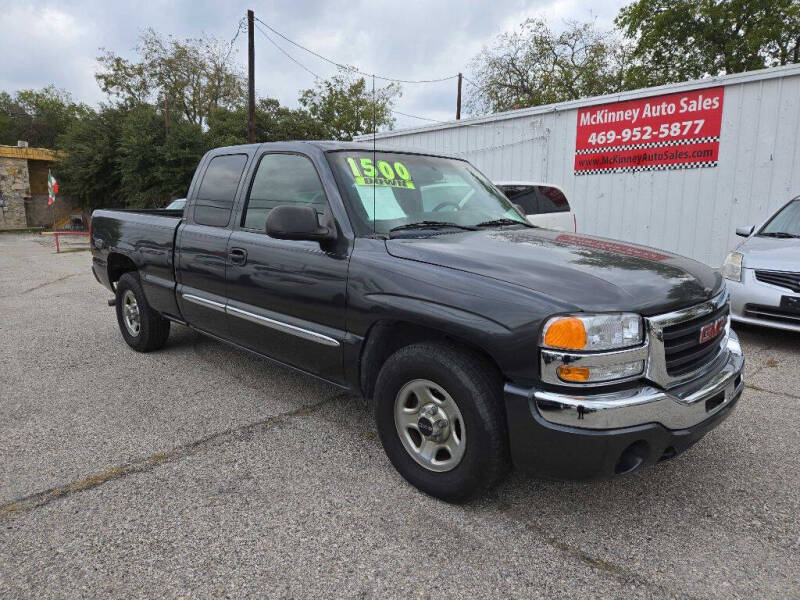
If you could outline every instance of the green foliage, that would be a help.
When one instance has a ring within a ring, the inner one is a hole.
[[[391,128],[394,123],[392,109],[395,99],[402,95],[399,84],[391,83],[384,87],[375,89],[374,100],[371,87],[367,89],[367,83],[363,77],[356,77],[350,70],[342,69],[340,74],[318,82],[313,88],[302,91],[299,100],[301,104],[315,121],[321,125],[323,138],[339,140],[352,140],[354,136],[371,132],[374,124],[375,128]]]
[[[58,140],[58,146],[68,150],[55,167],[54,172],[60,183],[60,193],[70,196],[78,200],[87,208],[125,206],[126,203],[120,192],[120,175],[117,152],[125,115],[125,110],[106,107],[97,112],[90,111],[82,118],[71,123],[64,134]]]
[[[18,140],[28,141],[31,146],[51,148],[55,147],[57,137],[65,132],[71,123],[85,115],[89,110],[86,105],[75,103],[68,92],[57,89],[52,85],[39,90],[20,90],[13,97],[6,92],[0,92],[0,144],[15,145]]]
[[[120,175],[120,192],[129,204],[140,207],[147,207],[164,205],[164,198],[161,192],[161,181],[156,172],[161,160],[161,150],[166,138],[164,120],[151,105],[142,104],[127,111],[122,126],[117,154],[117,158]]]
[[[615,22],[631,40],[635,40],[634,57],[640,64],[634,68],[631,77],[642,85],[655,85],[715,75],[735,73],[800,62],[800,4],[795,0],[637,0],[621,10]]]
[[[150,105],[141,104],[134,107],[105,107],[74,123],[59,140],[59,144],[66,152],[56,167],[55,172],[60,181],[63,194],[76,198],[88,209],[103,207],[163,207],[173,198],[185,195],[197,164],[208,148],[208,142],[200,126],[183,119],[172,122],[167,133],[162,114]]]
[[[124,105],[104,106],[97,112],[89,111],[84,118],[73,122],[58,142],[58,147],[67,153],[58,165],[55,172],[61,183],[62,193],[77,198],[88,210],[100,207],[163,207],[173,198],[185,196],[197,165],[205,152],[211,148],[247,143],[247,110],[241,107],[231,110],[218,106],[209,113],[206,129],[180,116],[171,118],[168,131],[163,110],[148,103],[135,104],[131,101]],[[258,102],[256,113],[256,140],[260,142],[324,138],[329,131],[306,110],[283,107],[275,99],[263,99]]]
[[[140,42],[136,49],[139,61],[129,61],[107,50],[98,58],[102,71],[95,76],[102,90],[112,98],[127,106],[135,106],[146,102],[169,107],[170,111],[194,124],[203,126],[210,112],[219,107],[235,108],[245,99],[245,86],[232,47],[222,44],[213,37],[192,38],[184,40],[165,38],[152,29],[147,29],[140,37]]]
[[[256,140],[266,142],[292,140],[330,139],[329,128],[319,119],[306,110],[302,109],[291,109],[281,106],[276,99],[264,99],[258,102],[256,113]]]
[[[13,96],[0,92],[0,143],[15,144],[20,138],[34,145],[62,150],[65,154],[53,168],[63,194],[75,198],[89,210],[100,207],[162,207],[172,199],[186,194],[198,162],[209,148],[246,143],[247,137],[247,113],[244,102],[244,83],[230,48],[209,37],[181,40],[163,37],[151,29],[142,33],[135,60],[128,60],[106,50],[98,60],[101,68],[95,79],[112,102],[95,110],[73,102],[69,94],[50,86],[40,91],[24,90]],[[373,113],[378,127],[392,126],[391,103],[400,92],[396,83],[375,91],[375,104],[363,78],[355,79],[347,72],[302,92],[301,108],[291,109],[268,97],[257,102],[255,131],[257,142],[329,138],[346,139],[371,130]]]
[[[296,140],[325,139],[329,137],[328,128],[304,109],[291,109],[281,106],[277,100],[269,98],[258,100],[255,113],[255,142],[264,142]],[[209,115],[207,136],[210,147],[216,147],[247,143],[247,109],[238,108],[234,110],[216,109]]]
[[[564,32],[555,35],[542,19],[528,19],[520,25],[518,30],[500,35],[491,47],[485,47],[471,62],[471,79],[477,84],[471,91],[466,103],[468,110],[473,113],[494,112],[552,103],[629,89],[631,84],[626,77],[629,49],[615,34],[599,31],[593,23],[568,22]]]
[[[155,198],[154,206],[163,207],[167,201],[179,197],[185,197],[197,166],[204,153],[211,148],[201,126],[182,120],[171,125],[163,145],[159,149],[160,160],[155,170],[159,184],[158,194]]]

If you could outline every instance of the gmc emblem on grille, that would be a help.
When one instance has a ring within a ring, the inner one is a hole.
[[[724,331],[726,323],[726,317],[723,316],[712,323],[703,327],[700,331],[699,343],[701,344],[709,341],[716,337]]]

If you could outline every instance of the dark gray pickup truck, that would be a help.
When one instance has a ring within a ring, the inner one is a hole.
[[[743,357],[736,335],[730,330],[728,296],[723,279],[714,270],[678,255],[626,243],[533,227],[489,181],[465,160],[344,143],[290,142],[220,148],[206,154],[194,175],[183,211],[94,211],[91,230],[94,275],[113,293],[121,335],[132,348],[146,353],[164,346],[173,322],[321,378],[374,401],[377,430],[390,461],[411,484],[447,501],[463,501],[499,481],[512,465],[543,477],[584,479],[626,473],[679,454],[729,415],[743,391]]]

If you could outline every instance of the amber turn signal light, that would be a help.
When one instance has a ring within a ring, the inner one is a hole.
[[[590,376],[590,369],[586,367],[576,367],[563,365],[558,368],[558,374],[559,378],[565,381],[580,382],[585,382],[589,380]]]
[[[585,326],[581,320],[575,317],[566,317],[557,320],[549,325],[546,332],[544,341],[547,346],[551,347],[580,350],[585,348],[587,339]]]

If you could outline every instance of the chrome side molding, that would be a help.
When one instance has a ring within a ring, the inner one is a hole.
[[[225,304],[221,303],[205,298],[191,294],[182,294],[183,298],[188,301],[205,307],[214,309],[224,313],[225,311]]]
[[[192,294],[181,293],[184,299],[195,304],[241,318],[260,325],[317,343],[332,347],[340,347],[340,342],[332,337],[310,330],[293,325],[226,304]]]
[[[227,313],[260,325],[264,326],[305,339],[325,345],[335,347],[341,345],[338,341],[328,336],[309,330],[292,325],[228,305],[226,308]]]

